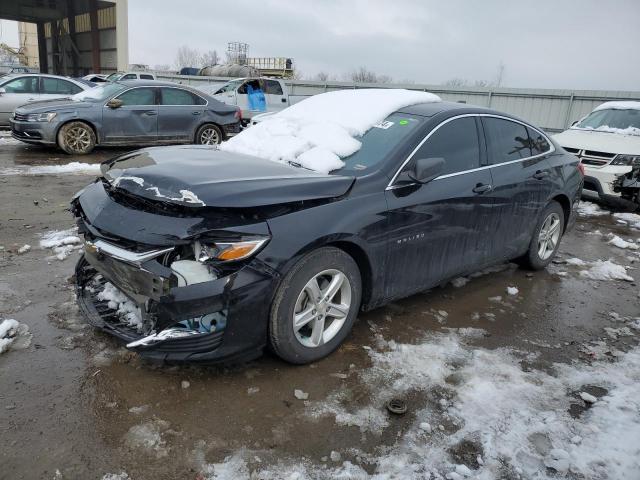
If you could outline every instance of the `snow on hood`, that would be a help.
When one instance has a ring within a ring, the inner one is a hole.
[[[610,133],[614,133],[622,135],[629,135],[640,136],[640,129],[638,128],[629,126],[629,127],[623,129],[611,127],[604,125],[596,128],[590,127],[582,127],[574,126],[570,129],[580,130],[584,130],[601,132]]]
[[[593,110],[594,111],[610,109],[628,110],[631,109],[640,110],[640,102],[636,101],[614,101],[612,102],[606,102],[600,105]]]
[[[289,161],[297,162],[304,167],[324,173],[341,168],[344,164],[341,159],[358,151],[362,143],[355,138],[362,135],[393,112],[410,105],[442,101],[439,97],[431,93],[396,89],[361,89],[359,90],[344,90],[315,95],[280,112],[244,131],[220,146],[222,150],[251,155],[285,163]]]
[[[640,137],[633,135],[619,135],[591,129],[580,129],[572,128],[561,133],[554,135],[553,139],[563,147],[590,150],[620,154],[640,155]]]

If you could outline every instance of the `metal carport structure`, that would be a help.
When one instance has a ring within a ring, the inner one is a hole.
[[[128,33],[127,0],[0,0],[0,19],[22,22],[21,35],[32,29],[37,37],[37,51],[30,54],[36,58],[41,72],[72,76],[81,76],[88,73],[108,73],[118,70],[126,70],[128,66]]]

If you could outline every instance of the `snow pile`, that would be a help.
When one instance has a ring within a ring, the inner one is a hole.
[[[57,259],[62,261],[66,258],[75,250],[82,248],[82,240],[76,235],[77,231],[77,227],[66,230],[48,232],[42,235],[40,242],[40,247],[44,249],[51,249]]]
[[[632,242],[626,241],[618,236],[616,235],[612,235],[612,237],[607,243],[622,249],[627,249],[636,250],[640,247],[636,244]]]
[[[582,201],[578,204],[577,211],[578,215],[583,216],[598,216],[607,215],[611,212],[604,210],[594,203],[586,201]]]
[[[571,473],[571,478],[598,479],[640,479],[640,397],[637,386],[640,382],[640,347],[619,356],[616,361],[595,361],[590,364],[555,365],[552,372],[521,367],[523,354],[509,349],[486,350],[469,347],[457,333],[431,335],[420,345],[400,345],[387,352],[369,351],[373,367],[360,373],[363,384],[370,386],[377,394],[362,398],[378,403],[378,392],[395,395],[418,390],[430,395],[426,408],[415,410],[415,417],[405,431],[389,446],[379,448],[371,454],[360,455],[375,470],[371,476],[359,466],[346,462],[325,466],[313,466],[306,460],[277,458],[276,464],[268,466],[255,461],[255,452],[241,450],[217,464],[210,464],[204,472],[207,479],[248,478],[274,479],[287,478],[371,478],[377,479],[414,478],[454,479],[473,478],[487,480],[501,478],[553,479]],[[580,395],[586,385],[596,385],[609,391],[576,419],[568,411],[571,404],[586,405]],[[466,455],[464,466],[450,454],[461,446]],[[381,405],[377,414],[386,417]],[[439,426],[432,429],[423,428],[426,424]],[[444,422],[451,427],[440,428]]]
[[[23,144],[23,142],[13,138],[10,133],[11,132],[0,132],[0,145],[14,145]]]
[[[581,271],[580,275],[587,278],[595,280],[616,280],[635,281],[632,277],[627,274],[625,267],[617,264],[609,260],[605,261],[599,260],[590,263],[590,269]]]
[[[28,167],[15,167],[0,169],[0,176],[26,175],[65,174],[88,174],[96,175],[100,173],[100,164],[91,164],[76,162],[72,162],[64,165],[39,165]]]
[[[111,283],[107,282],[105,285],[103,290],[97,294],[98,300],[107,301],[109,308],[115,310],[119,316],[127,321],[128,325],[137,328],[139,332],[142,329],[143,323],[140,310],[134,302],[127,297],[127,296]]]
[[[118,474],[111,473],[105,474],[102,478],[102,480],[130,480],[129,476],[126,472],[122,472]]]
[[[220,146],[221,150],[256,156],[279,162],[296,162],[309,169],[324,173],[341,168],[345,164],[340,160],[359,150],[361,143],[356,139],[392,113],[404,107],[420,103],[441,102],[439,97],[430,93],[397,89],[362,89],[360,90],[344,90],[316,95],[306,99],[278,113],[242,132]]]
[[[32,336],[29,332],[28,326],[13,319],[5,319],[0,322],[0,354],[6,352],[11,348],[16,349],[21,349],[26,348],[30,345]]]
[[[633,228],[640,229],[640,215],[632,213],[614,213],[613,216],[619,221]]]
[[[593,110],[594,111],[612,109],[631,110],[635,109],[640,111],[640,102],[636,101],[613,101],[611,102],[606,102],[600,105]]]
[[[153,454],[158,458],[166,457],[168,454],[168,450],[166,442],[163,437],[164,432],[169,428],[170,424],[164,420],[157,419],[138,425],[132,426],[124,436],[125,445],[131,449],[139,449],[145,451],[146,453]]]
[[[519,289],[517,287],[513,286],[508,286],[507,289],[507,293],[514,296],[518,294],[519,293]]]

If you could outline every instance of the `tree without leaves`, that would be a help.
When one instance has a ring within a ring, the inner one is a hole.
[[[201,58],[201,63],[203,67],[217,65],[220,59],[216,50],[211,50],[204,53]]]
[[[175,65],[178,70],[185,67],[197,67],[200,65],[200,61],[201,57],[198,50],[189,48],[189,47],[185,45],[178,48],[176,56]]]
[[[359,83],[391,83],[393,80],[391,76],[385,75],[378,75],[374,72],[367,69],[367,68],[363,66],[358,69],[350,73],[350,77],[351,81]]]

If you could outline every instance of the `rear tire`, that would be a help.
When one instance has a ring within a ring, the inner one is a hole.
[[[269,328],[269,340],[271,349],[283,360],[296,364],[304,364],[316,361],[330,354],[340,345],[350,332],[360,307],[361,295],[361,278],[359,269],[353,258],[340,249],[331,247],[323,247],[306,255],[291,269],[283,279],[277,290],[271,310]]]
[[[518,259],[518,263],[525,268],[533,270],[540,270],[546,267],[553,259],[559,247],[564,232],[565,218],[564,211],[561,205],[555,201],[551,201],[546,207],[542,213],[534,231],[527,253]]]
[[[201,126],[198,130],[196,134],[195,141],[196,144],[205,145],[219,145],[223,139],[223,135],[221,129],[217,125],[210,123]]]
[[[81,121],[72,121],[62,126],[59,130],[57,136],[57,141],[60,148],[66,153],[72,155],[82,155],[90,153],[94,148],[96,144],[96,136],[91,126]]]

